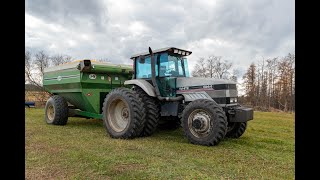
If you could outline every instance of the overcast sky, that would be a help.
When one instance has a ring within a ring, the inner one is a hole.
[[[106,58],[115,63],[131,63],[130,56],[142,52],[146,52],[149,46],[155,49],[171,46],[193,51],[189,58],[189,67],[192,69],[196,60],[200,57],[207,57],[211,55],[221,56],[225,59],[233,62],[234,66],[240,70],[241,74],[245,71],[251,62],[256,62],[263,58],[282,56],[295,52],[295,5],[293,0],[208,0],[204,1],[198,0],[173,0],[169,1],[153,0],[104,0],[26,0],[25,17],[25,48],[32,51],[43,50],[52,55],[56,53],[67,54],[76,59],[95,59]]]

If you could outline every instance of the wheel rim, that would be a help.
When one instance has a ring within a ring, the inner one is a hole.
[[[196,109],[189,115],[188,120],[188,125],[189,129],[194,136],[198,138],[200,138],[207,137],[211,131],[211,117],[208,112],[202,109]]]
[[[51,105],[49,105],[47,109],[47,116],[50,121],[53,121],[54,119],[55,114],[54,107]]]
[[[108,110],[108,122],[111,127],[114,131],[119,132],[123,131],[127,126],[129,122],[130,115],[128,105],[127,103],[120,99],[117,99],[110,103]]]

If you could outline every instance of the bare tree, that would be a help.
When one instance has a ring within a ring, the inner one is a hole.
[[[29,51],[25,51],[25,83],[32,84],[30,85],[35,85],[40,91],[40,92],[34,91],[25,91],[25,97],[27,98],[31,96],[31,97],[33,96],[38,103],[44,103],[46,99],[50,93],[43,91],[41,92],[41,90],[44,90],[41,82],[42,78],[41,73],[38,72],[37,74],[36,70],[37,68],[35,64],[35,60],[31,57],[33,57],[31,52]]]
[[[240,74],[238,69],[234,68],[232,71],[232,73],[230,77],[229,76],[229,80],[231,80],[237,83],[238,82],[238,78],[237,78],[239,75]]]
[[[52,62],[53,65],[55,66],[66,63],[71,61],[72,57],[67,55],[55,54],[57,55],[55,55],[50,58]]]
[[[287,56],[280,60],[278,64],[279,78],[279,87],[280,93],[277,100],[279,104],[279,108],[285,111],[291,111],[292,103],[293,91],[293,87],[294,67],[295,55],[289,53]]]
[[[198,77],[208,77],[213,78],[228,79],[229,72],[232,66],[232,63],[227,61],[228,60],[221,61],[222,57],[221,56],[217,56],[211,55],[213,56],[209,56],[206,60],[203,58],[201,58],[198,60],[194,70],[192,73],[193,76]]]
[[[34,66],[34,60],[32,58],[32,53],[29,51],[25,51],[25,83],[27,83],[38,86],[38,87],[42,87],[40,81],[39,83],[39,78],[36,76],[34,68],[35,64]]]
[[[215,75],[215,66],[216,62],[219,58],[220,61],[221,57],[213,56],[209,56],[207,60],[206,59],[206,64],[208,67],[207,66],[206,70],[208,74],[208,77],[213,78]]]
[[[36,91],[32,92],[25,91],[26,98],[28,96],[32,96],[34,97],[36,102],[45,103],[45,102],[49,95],[50,97],[50,93],[45,91],[40,90],[44,90],[42,84],[43,77],[44,73],[44,69],[50,66],[52,61],[52,65],[57,65],[72,61],[71,60],[71,56],[65,55],[55,55],[50,58],[48,54],[47,55],[44,51],[40,51],[33,55],[30,51],[25,51],[25,83],[28,83],[34,85],[38,87],[40,91]]]
[[[229,70],[231,69],[232,65],[231,61],[230,63],[226,60],[222,61],[220,56],[218,59],[217,57],[215,62],[214,60],[214,71],[216,74],[217,75],[214,77],[218,78],[223,79],[221,78],[228,79]]]
[[[44,73],[44,69],[51,66],[52,65],[56,66],[65,63],[70,62],[72,58],[71,56],[67,55],[56,54],[56,55],[50,57],[48,54],[43,51],[38,51],[33,57],[30,51],[25,51],[25,82],[35,85],[39,87],[42,87],[42,81]]]
[[[274,107],[275,105],[274,99],[275,93],[274,88],[275,90],[276,73],[277,68],[278,56],[277,58],[267,59],[266,61],[267,63],[266,68],[267,66],[268,76],[268,109],[270,109],[270,107]]]
[[[48,55],[43,51],[39,51],[39,52],[35,54],[35,59],[34,64],[35,62],[36,67],[41,74],[42,77],[44,73],[44,69],[50,66],[50,61],[49,61],[50,59]]]
[[[29,81],[29,77],[31,74],[31,64],[32,66],[31,52],[29,51],[25,51],[25,83]]]
[[[200,58],[197,62],[193,71],[192,72],[192,76],[197,77],[207,77],[206,70],[207,72],[207,68],[206,65],[205,60],[204,58]]]
[[[256,65],[253,63],[252,63],[243,77],[244,81],[246,96],[246,101],[250,103],[253,106],[255,106],[255,102],[256,86]]]
[[[64,59],[65,63],[67,62],[71,62],[72,58],[72,56],[66,55],[64,55]]]

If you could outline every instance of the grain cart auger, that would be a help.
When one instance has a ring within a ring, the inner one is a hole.
[[[252,108],[242,107],[237,101],[238,95],[235,82],[227,80],[218,79],[189,77],[188,65],[186,57],[193,52],[172,47],[160,49],[153,51],[149,46],[149,52],[138,54],[131,57],[133,61],[133,74],[131,80],[124,80],[123,87],[115,86],[105,92],[106,97],[102,105],[100,97],[100,104],[102,107],[102,118],[106,129],[109,135],[114,138],[122,138],[126,139],[141,136],[149,136],[155,131],[159,123],[160,119],[167,119],[173,123],[180,122],[186,136],[190,143],[210,146],[216,145],[225,137],[238,138],[245,132],[248,121],[253,119],[253,112]],[[82,116],[87,116],[92,111],[79,108],[81,106],[76,106],[79,110],[76,112],[87,112]],[[70,93],[62,98],[57,98],[57,101],[67,101],[72,104],[67,98],[74,93]],[[56,111],[53,107],[53,110],[46,110],[46,116],[47,120],[51,112]],[[86,86],[88,91],[95,88],[95,83],[90,86]],[[57,116],[53,112],[53,119]],[[83,99],[78,99],[78,104]],[[90,104],[95,104],[93,99]],[[64,89],[63,85],[58,87]],[[122,77],[129,79],[129,76]],[[85,98],[85,93],[81,95]]]

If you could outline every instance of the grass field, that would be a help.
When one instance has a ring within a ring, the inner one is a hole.
[[[80,118],[69,118],[67,126],[57,126],[47,125],[44,121],[44,109],[26,109],[26,130],[25,134],[26,166],[26,179],[294,179],[294,160],[295,147],[294,134],[294,114],[263,112],[255,112],[253,121],[249,121],[247,130],[243,136],[238,139],[226,139],[217,146],[209,147],[189,144],[187,140],[183,135],[182,129],[158,131],[150,137],[127,140],[111,139],[106,133],[101,120],[96,120]]]

